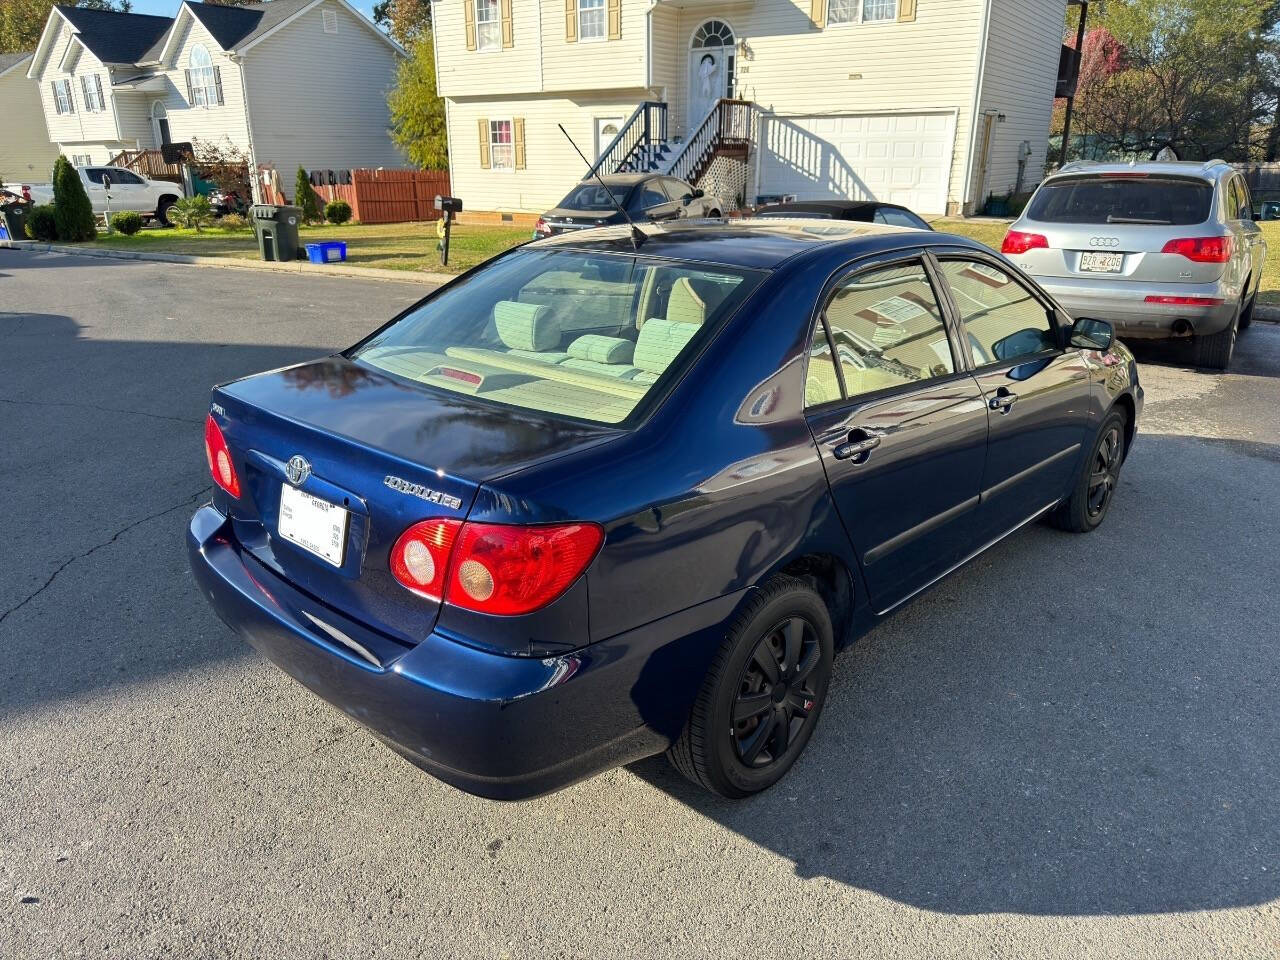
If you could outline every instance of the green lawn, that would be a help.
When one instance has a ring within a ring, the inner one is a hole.
[[[455,225],[451,231],[450,262],[446,268],[439,264],[435,223],[403,223],[399,224],[301,227],[300,234],[301,243],[341,240],[348,244],[348,262],[355,265],[396,270],[459,273],[514,245],[529,239],[530,229],[504,226]],[[94,245],[133,250],[253,260],[259,257],[255,235],[248,229],[231,231],[206,227],[200,233],[183,229],[148,229],[129,237],[118,234],[99,236]]]

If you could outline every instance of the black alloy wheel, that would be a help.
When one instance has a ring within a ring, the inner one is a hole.
[[[812,719],[819,692],[813,683],[816,668],[822,660],[821,648],[815,628],[801,617],[792,616],[778,624],[758,641],[742,673],[734,706],[732,735],[738,758],[747,768],[764,768],[784,757],[788,749]]]
[[[1089,518],[1094,521],[1105,512],[1117,484],[1123,446],[1120,424],[1112,422],[1109,426],[1096,448],[1088,485],[1087,504]]]

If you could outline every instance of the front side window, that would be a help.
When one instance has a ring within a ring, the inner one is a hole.
[[[642,185],[634,202],[634,208],[643,211],[668,203],[668,198],[659,188],[658,181],[651,181]]]
[[[843,381],[845,396],[850,398],[890,388],[908,386],[956,372],[939,301],[919,260],[857,274],[837,285],[823,313]],[[810,375],[812,379],[814,365],[811,360]]]
[[[215,74],[211,57],[204,45],[195,45],[191,51],[189,59],[189,82],[192,106],[212,106],[218,103]]]
[[[920,229],[928,229],[927,223],[915,215],[905,210],[892,207],[881,207],[876,210],[874,217],[874,222],[883,224]]]
[[[475,0],[476,15],[477,45],[479,50],[501,49],[501,32],[499,0]]]
[[[511,120],[491,120],[489,124],[490,150],[491,164],[492,169],[500,169],[507,170],[514,169],[513,125]]]
[[[688,265],[645,257],[544,250],[511,253],[431,299],[350,353],[354,360],[408,380],[510,406],[605,423],[623,422],[664,378],[729,316],[760,280],[760,273],[733,268]]]
[[[943,260],[941,270],[952,292],[965,327],[967,341],[975,367],[1009,362],[1058,349],[1054,327],[1048,311],[1027,288],[1003,270],[985,263],[967,260]]]
[[[583,40],[602,39],[606,38],[606,21],[605,0],[578,0],[579,38]]]

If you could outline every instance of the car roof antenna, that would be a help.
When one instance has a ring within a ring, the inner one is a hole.
[[[638,250],[649,238],[640,230],[599,174],[598,169],[593,168],[591,163],[568,134],[563,125],[558,123],[559,128],[574,149],[588,166],[590,174],[593,174],[614,205],[630,227],[630,239],[634,250]]]

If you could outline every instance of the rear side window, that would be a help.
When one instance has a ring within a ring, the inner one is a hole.
[[[622,423],[664,376],[692,351],[741,303],[762,276],[759,272],[620,255],[526,250],[505,256],[419,306],[349,354],[357,361],[409,380],[511,406],[604,423]]]
[[[1131,223],[1161,225],[1192,225],[1205,222],[1210,216],[1214,188],[1204,181],[1180,178],[1134,177],[1107,177],[1093,176],[1065,178],[1047,183],[1035,194],[1027,214],[1030,219],[1044,223],[1085,224]]]

